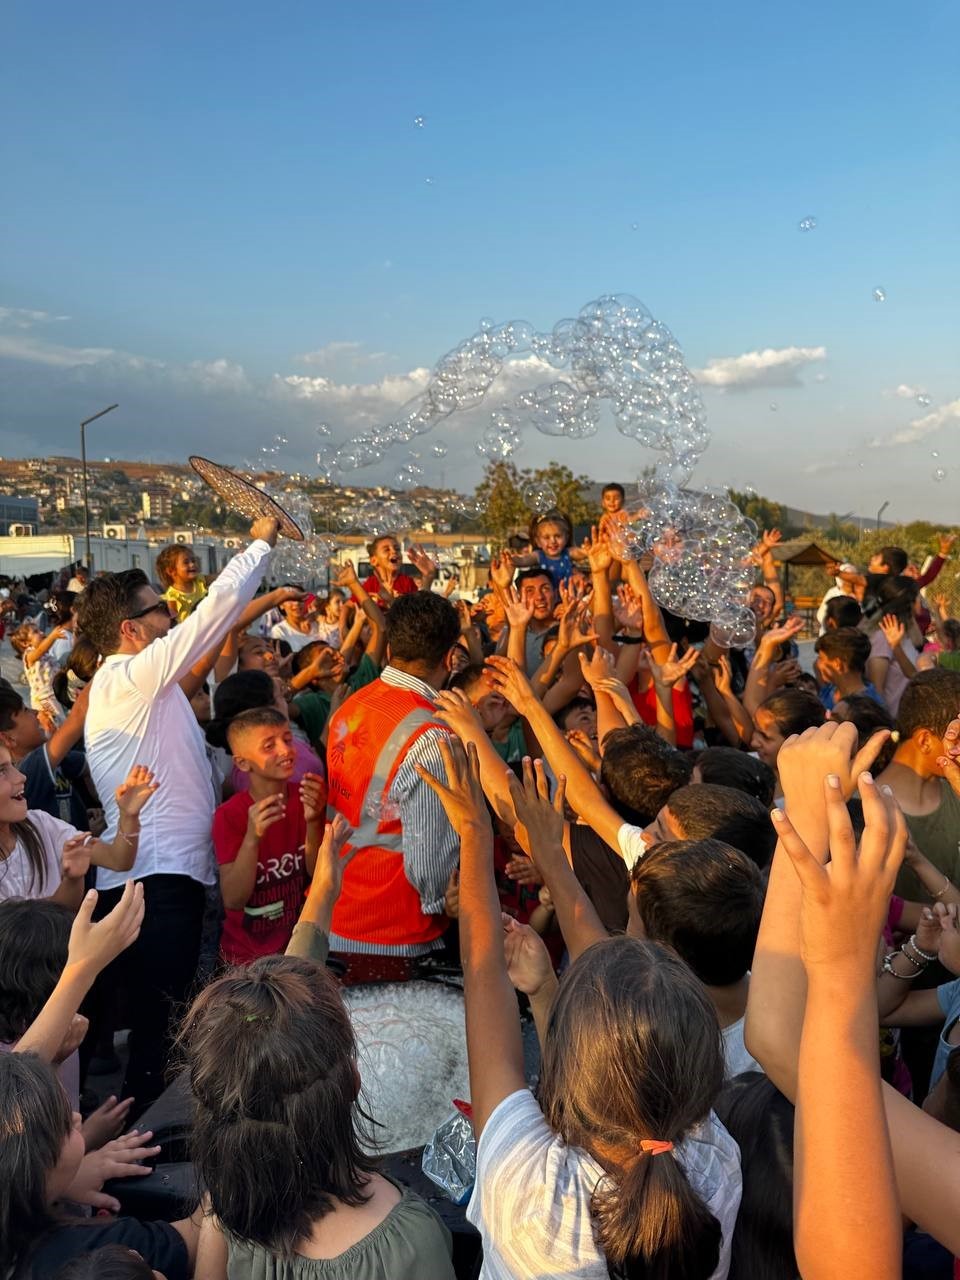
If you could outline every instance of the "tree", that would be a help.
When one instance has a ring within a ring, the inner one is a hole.
[[[475,493],[475,500],[483,513],[480,519],[484,528],[498,543],[505,543],[511,534],[527,530],[533,516],[540,513],[531,511],[523,496],[524,487],[532,482],[549,486],[555,497],[555,509],[566,515],[574,526],[592,522],[597,516],[597,509],[584,497],[583,490],[592,483],[587,477],[574,475],[567,466],[551,462],[546,467],[519,471],[511,461],[491,461],[487,466],[484,477]]]

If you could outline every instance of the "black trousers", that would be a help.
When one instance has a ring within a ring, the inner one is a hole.
[[[205,905],[205,887],[187,876],[159,874],[143,877],[145,913],[139,938],[104,971],[97,982],[102,996],[122,983],[126,990],[129,1013],[129,1062],[120,1097],[134,1096],[136,1114],[158,1097],[165,1087],[165,1075],[176,1024],[196,979]],[[100,891],[95,916],[101,918],[114,907],[122,894],[121,888]]]

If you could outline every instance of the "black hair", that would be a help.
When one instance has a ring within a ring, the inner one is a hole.
[[[315,640],[309,642],[293,655],[292,666],[294,674],[298,673],[315,661],[321,649],[329,649],[333,652],[337,652],[323,640]]]
[[[776,833],[769,819],[768,807],[758,799],[730,786],[704,783],[693,783],[675,790],[667,802],[670,813],[680,825],[686,840],[717,840],[731,846],[744,854],[762,870],[770,864],[776,844]]]
[[[470,663],[449,677],[446,687],[450,689],[458,689],[469,695],[470,690],[474,688],[486,675],[486,669],[482,663]]]
[[[545,578],[554,589],[554,582],[549,572],[545,568],[535,567],[530,567],[517,574],[514,581],[514,585],[518,592],[524,583],[538,579]]]
[[[261,669],[249,669],[232,674],[217,686],[213,699],[213,717],[205,728],[206,739],[212,746],[228,749],[227,730],[230,721],[243,712],[257,708],[274,707],[276,694],[273,678]]]
[[[742,1199],[733,1236],[728,1280],[792,1280],[800,1274],[793,1247],[794,1107],[761,1071],[750,1071],[726,1082],[714,1106],[715,1113],[741,1150]]]
[[[95,645],[86,636],[77,635],[63,668],[53,677],[53,687],[55,695],[63,706],[68,709],[72,707],[74,699],[70,696],[70,686],[69,675],[73,674],[80,681],[86,684],[94,677],[99,664],[100,656]]]
[[[842,627],[834,630],[828,630],[815,641],[815,652],[824,654],[827,658],[842,661],[848,671],[857,674],[862,674],[871,655],[871,642],[863,632],[851,627]]]
[[[656,845],[633,867],[630,884],[646,936],[673,949],[706,986],[728,986],[742,979],[751,966],[763,905],[764,893],[763,880],[756,864],[737,850],[717,839],[667,841]]]
[[[226,736],[231,754],[236,754],[235,745],[246,731],[259,728],[285,729],[289,727],[289,722],[286,716],[274,706],[247,709],[231,719],[226,726]]]
[[[936,737],[941,738],[952,720],[956,718],[960,709],[960,672],[940,667],[919,672],[912,677],[902,694],[897,715],[897,725],[903,742],[922,729],[932,732]]]
[[[420,591],[398,597],[391,606],[386,616],[386,636],[390,660],[434,669],[440,665],[460,636],[460,623],[456,608],[447,600],[435,592]]]
[[[784,738],[804,732],[807,728],[816,727],[824,723],[826,716],[824,707],[817,696],[805,690],[788,688],[770,695],[759,704],[758,710],[765,710],[772,716],[779,732]]]
[[[696,758],[696,766],[703,784],[715,784],[738,790],[756,798],[767,808],[773,803],[776,786],[776,776],[771,768],[762,761],[744,751],[728,746],[713,746],[702,751]]]
[[[908,564],[908,556],[905,550],[896,546],[886,546],[881,548],[875,553],[890,571],[890,575],[897,576],[902,575]]]
[[[831,598],[827,603],[825,613],[825,623],[833,623],[836,629],[842,628],[855,627],[859,624],[863,616],[862,608],[857,600],[849,596],[842,595]]]
[[[554,720],[561,729],[566,729],[566,718],[572,711],[584,709],[588,709],[595,712],[596,708],[595,701],[591,698],[580,695],[574,697],[555,713]]]
[[[53,591],[48,602],[48,610],[54,620],[58,623],[69,620],[78,593],[64,589]]]
[[[69,909],[47,899],[10,899],[0,903],[0,1041],[9,1043],[19,1039],[38,1015],[56,986],[66,962],[72,915]]]
[[[916,580],[906,576],[897,576],[883,575],[872,580],[875,584],[873,593],[876,606],[881,616],[893,615],[906,625],[913,618],[914,606],[920,590]]]
[[[123,1244],[110,1244],[82,1254],[65,1264],[55,1273],[53,1280],[153,1280],[154,1271],[141,1255]]]
[[[601,492],[601,495],[606,492],[615,491],[619,493],[622,499],[625,499],[625,491],[624,486],[617,482],[611,482],[603,485]]]
[[[14,728],[14,717],[26,707],[21,695],[12,688],[0,688],[0,732],[12,732]]]
[[[142,569],[131,569],[118,573],[106,574],[90,581],[78,598],[76,609],[76,624],[79,632],[89,639],[103,657],[116,652],[120,644],[121,623],[140,609],[140,590],[151,585]]]
[[[668,744],[652,729],[645,725],[634,725],[608,732],[602,742],[601,780],[612,806],[625,821],[640,826],[648,825],[677,788],[689,782],[692,765],[683,754]]]
[[[858,733],[858,750],[862,748],[877,731],[884,729],[893,731],[895,727],[894,719],[886,708],[867,694],[857,694],[838,699],[831,714],[831,719],[854,724]],[[879,775],[888,765],[895,751],[896,745],[892,739],[887,739],[872,767],[873,774]]]

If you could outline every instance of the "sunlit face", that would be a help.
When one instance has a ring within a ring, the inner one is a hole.
[[[264,670],[272,676],[278,673],[278,663],[275,648],[267,641],[259,637],[245,636],[241,643],[238,659],[238,670],[247,670],[251,669]]]
[[[478,714],[485,730],[489,732],[497,728],[501,723],[505,714],[512,712],[512,708],[500,692],[493,688],[488,676],[484,675],[472,688],[469,697]]]
[[[191,582],[195,581],[200,571],[200,566],[193,553],[185,550],[179,553],[175,562],[174,575],[179,580]]]
[[[769,620],[772,615],[775,602],[773,594],[767,587],[754,587],[748,595],[748,603],[758,622],[762,624]]]
[[[167,634],[173,624],[173,619],[168,606],[151,587],[145,586],[139,589],[135,601],[125,625],[129,626],[138,640],[148,643]]]
[[[544,521],[538,525],[536,536],[537,545],[549,557],[554,558],[560,556],[567,544],[566,530],[559,524],[553,521]]]
[[[42,745],[46,741],[47,736],[40,723],[39,717],[36,711],[28,707],[23,707],[12,715],[13,727],[10,733],[10,738],[18,752],[18,757]]]
[[[343,596],[338,592],[333,592],[329,598],[325,610],[325,620],[331,623],[336,623],[339,619],[341,614],[343,603]]]
[[[567,732],[582,732],[594,740],[597,736],[597,716],[596,709],[591,706],[576,706],[564,718],[564,727]]]
[[[546,621],[552,619],[555,606],[555,593],[551,579],[546,574],[532,579],[526,580],[520,585],[520,596],[523,604],[532,610],[535,621]]]
[[[397,540],[391,537],[386,537],[378,540],[370,556],[370,562],[375,572],[379,576],[384,573],[391,576],[399,572],[402,565],[402,555],[400,546]]]
[[[784,736],[780,732],[772,713],[768,710],[761,708],[755,713],[754,720],[755,729],[751,742],[751,746],[761,760],[771,768],[776,768],[776,761],[779,751],[785,740]]]
[[[817,652],[815,660],[815,669],[821,681],[826,684],[832,684],[841,666],[839,660],[829,658],[824,652]]]
[[[234,760],[238,767],[247,772],[253,772],[272,781],[288,781],[292,775],[295,764],[295,757],[292,733],[288,725],[283,727],[267,726],[247,729],[241,736],[239,742],[231,744],[234,748]]]
[[[304,602],[298,599],[284,601],[281,606],[281,610],[286,620],[291,623],[296,623],[301,621],[304,615]]]
[[[27,803],[25,793],[25,776],[16,769],[9,751],[6,747],[0,745],[0,822],[10,824],[24,821],[27,816]]]
[[[612,514],[621,510],[623,506],[623,498],[620,492],[615,489],[603,490],[601,497],[601,505],[604,512]]]
[[[870,574],[881,575],[889,573],[889,569],[879,554],[872,555],[868,564],[868,571]]]
[[[452,649],[450,655],[450,671],[451,675],[456,674],[470,664],[470,656],[464,645],[458,643]]]

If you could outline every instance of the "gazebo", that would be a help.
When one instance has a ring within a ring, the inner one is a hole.
[[[773,547],[772,552],[775,561],[783,567],[783,578],[784,594],[788,593],[790,588],[790,566],[807,567],[817,567],[824,569],[828,565],[837,563],[839,558],[808,539],[802,537],[783,541]],[[793,601],[798,611],[811,616],[819,605],[821,597],[811,596],[796,596]]]

